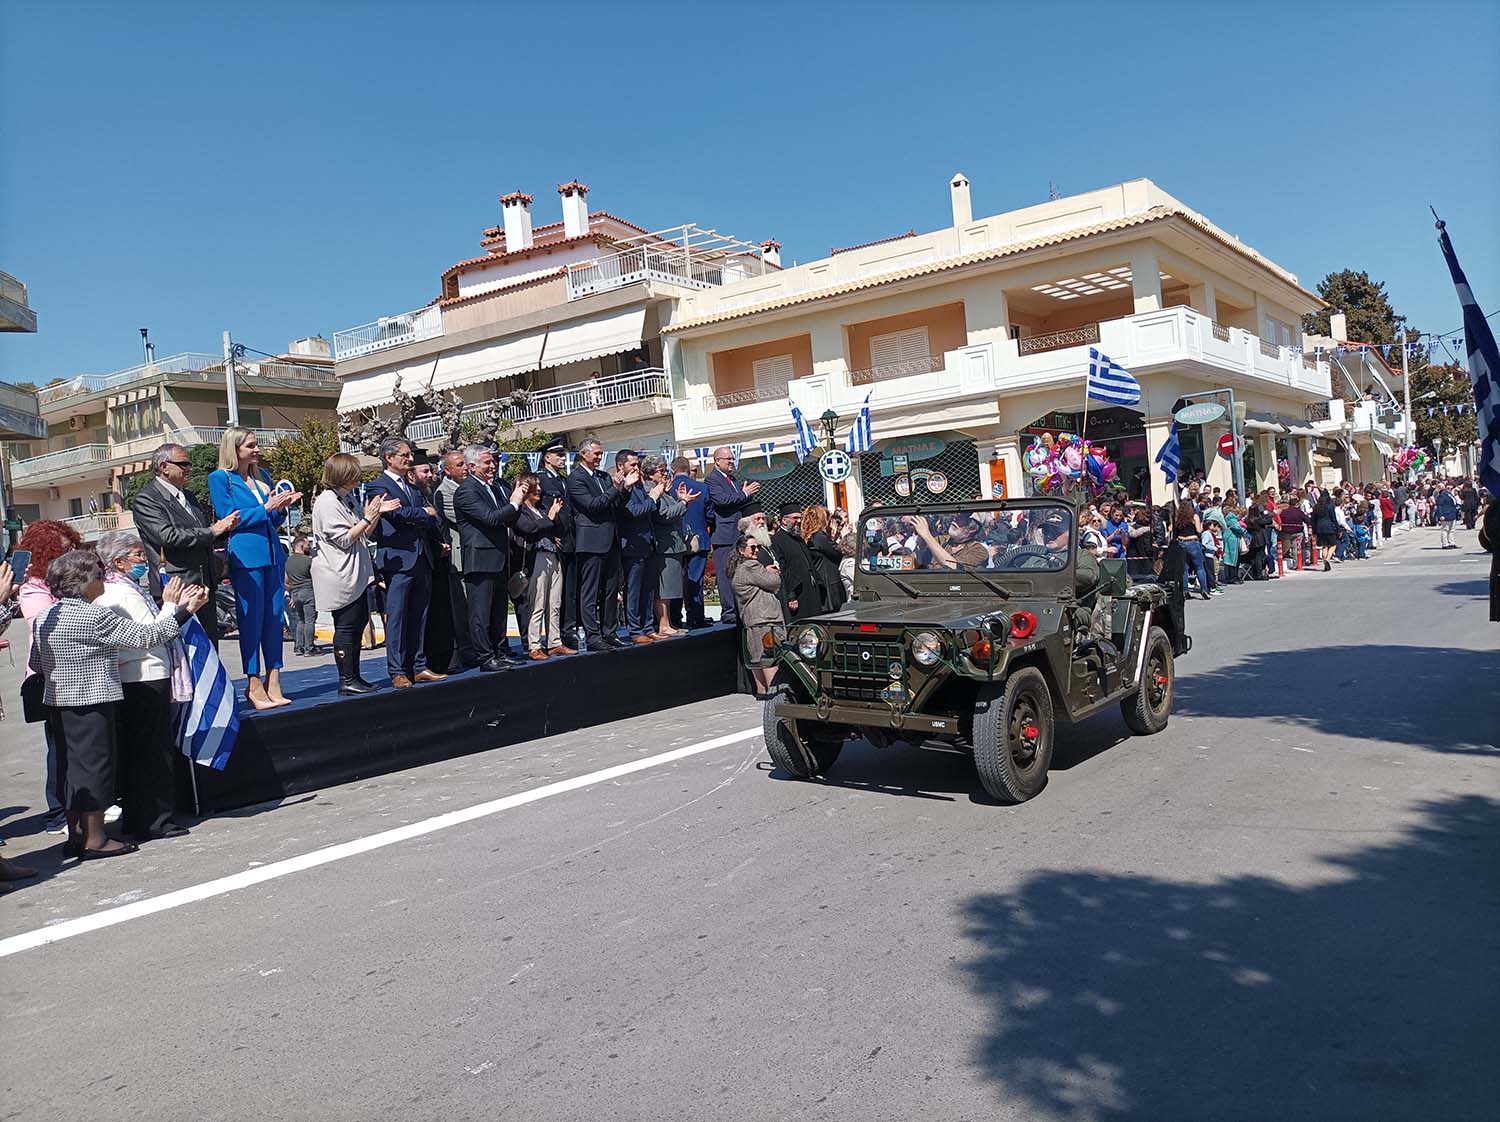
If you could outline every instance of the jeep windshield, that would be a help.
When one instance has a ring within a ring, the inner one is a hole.
[[[1016,508],[998,508],[992,503],[976,504],[970,509],[899,513],[874,512],[867,515],[862,526],[860,563],[863,571],[888,575],[969,572],[976,574],[1030,571],[1059,571],[1066,567],[1075,523],[1072,509],[1062,504],[1029,505]]]

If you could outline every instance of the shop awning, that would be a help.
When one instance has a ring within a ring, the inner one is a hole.
[[[1258,432],[1282,435],[1287,431],[1287,427],[1281,423],[1253,418],[1247,418],[1242,425],[1243,430],[1247,432]]]
[[[549,329],[541,357],[542,364],[551,367],[635,349],[642,346],[646,308],[642,306],[623,309],[553,326]]]
[[[528,371],[538,369],[544,334],[538,331],[510,337],[451,352],[445,352],[439,357],[432,383],[435,389],[454,388],[478,382],[507,378]]]
[[[1356,462],[1360,462],[1361,458],[1354,446],[1353,441],[1340,438],[1340,443],[1344,448],[1351,463]]]
[[[1310,438],[1315,439],[1323,435],[1316,430],[1309,427],[1289,424],[1285,426],[1286,428],[1286,435]]]

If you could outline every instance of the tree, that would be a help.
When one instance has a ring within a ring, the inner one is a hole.
[[[1330,315],[1342,312],[1347,318],[1349,340],[1379,344],[1399,342],[1402,327],[1407,324],[1405,317],[1398,314],[1389,302],[1384,283],[1372,280],[1366,272],[1346,269],[1326,276],[1317,286],[1318,294],[1329,304],[1330,308],[1303,316],[1304,332],[1326,336],[1330,335]]]
[[[217,468],[218,449],[216,445],[206,444],[194,444],[187,449],[192,469],[184,489],[192,493],[206,511],[213,511],[207,484],[208,475]],[[150,469],[133,474],[126,479],[123,494],[124,506],[128,509],[136,494],[155,477]]]
[[[1411,375],[1411,397],[1418,445],[1436,449],[1436,440],[1441,440],[1442,448],[1449,450],[1477,440],[1477,425],[1473,409],[1473,388],[1469,375],[1462,367],[1451,364],[1431,365],[1423,364],[1421,368],[1413,368]],[[1458,412],[1457,406],[1466,406],[1463,413]]]
[[[274,480],[288,479],[302,492],[306,500],[310,500],[320,481],[326,460],[339,451],[338,433],[334,424],[306,414],[296,435],[282,437],[266,448],[262,455],[262,464]]]

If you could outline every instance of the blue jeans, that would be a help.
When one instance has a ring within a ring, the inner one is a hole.
[[[1180,545],[1184,556],[1183,589],[1187,593],[1187,579],[1190,572],[1196,575],[1199,589],[1204,596],[1208,595],[1209,587],[1201,541],[1180,541]]]
[[[625,614],[628,634],[632,639],[655,632],[654,607],[656,596],[656,585],[649,578],[652,571],[651,558],[626,555],[622,558]]]

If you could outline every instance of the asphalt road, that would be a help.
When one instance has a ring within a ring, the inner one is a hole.
[[[1132,739],[1113,712],[1066,732],[1049,788],[1023,808],[991,806],[961,757],[851,745],[824,783],[784,781],[761,750],[756,706],[733,697],[411,771],[213,820],[119,861],[63,866],[31,807],[9,806],[6,854],[46,868],[48,876],[0,899],[4,1119],[827,1119],[1458,1120],[1495,1118],[1500,1088],[1500,628],[1485,621],[1485,559],[1467,533],[1460,551],[1439,552],[1434,531],[1416,533],[1357,565],[1244,588],[1190,611],[1195,648],[1180,664],[1178,709],[1164,734]],[[12,717],[0,761],[8,803],[36,799],[41,777]],[[27,946],[27,935],[89,915],[124,920],[45,945]],[[640,769],[526,801],[506,797],[634,761]],[[133,918],[119,909],[181,889],[178,906]],[[650,756],[725,741],[662,763]],[[467,820],[430,820],[472,806]]]

